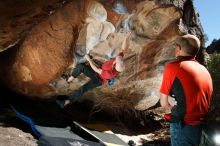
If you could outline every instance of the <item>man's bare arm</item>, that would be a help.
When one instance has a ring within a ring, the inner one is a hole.
[[[126,36],[122,43],[121,49],[123,50],[121,51],[125,51],[128,47],[128,41],[131,35],[131,32],[129,32]]]
[[[160,93],[160,103],[163,108],[170,110],[172,109],[172,107],[169,103],[168,100],[168,96],[164,94]]]
[[[91,67],[96,73],[101,74],[102,73],[102,69],[98,68],[92,60],[87,54],[85,57],[86,59],[89,63]]]

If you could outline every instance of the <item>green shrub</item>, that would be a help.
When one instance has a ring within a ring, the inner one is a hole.
[[[209,71],[212,77],[213,83],[213,93],[212,100],[211,109],[215,108],[216,109],[218,114],[220,114],[220,54],[214,53],[215,54],[210,54],[210,57],[207,62],[208,68]]]

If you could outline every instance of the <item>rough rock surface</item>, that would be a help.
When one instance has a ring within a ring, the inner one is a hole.
[[[199,22],[198,14],[195,11],[191,0],[133,0],[125,1],[89,0],[59,1],[54,0],[49,2],[43,1],[29,1],[8,0],[0,2],[0,51],[0,80],[4,85],[21,94],[37,99],[50,99],[53,95],[66,94],[77,88],[88,80],[82,75],[66,89],[55,89],[50,86],[50,83],[57,79],[66,71],[68,66],[71,62],[78,63],[84,62],[83,56],[87,53],[91,54],[93,58],[102,62],[115,55],[119,52],[121,44],[127,31],[132,31],[132,35],[129,41],[129,48],[125,52],[126,71],[118,76],[115,86],[111,87],[104,85],[87,93],[84,97],[92,100],[99,105],[108,109],[123,109],[126,107],[131,107],[140,110],[144,110],[156,104],[159,100],[158,93],[162,75],[163,68],[165,63],[174,56],[173,49],[170,44],[175,37],[187,33],[196,34],[201,40],[204,47],[202,27]],[[4,7],[10,7],[5,11]]]
[[[37,146],[37,141],[29,132],[31,131],[23,131],[21,127],[25,127],[26,126],[18,117],[17,118],[13,112],[7,109],[1,109],[0,112],[0,146]],[[27,127],[26,128],[27,130]]]

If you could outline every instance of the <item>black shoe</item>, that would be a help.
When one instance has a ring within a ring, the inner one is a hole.
[[[64,107],[65,100],[61,100],[57,99],[56,102],[59,106],[62,110],[65,106]]]

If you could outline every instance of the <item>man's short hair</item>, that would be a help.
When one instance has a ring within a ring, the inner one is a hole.
[[[200,41],[195,35],[187,34],[188,35],[184,35],[177,38],[175,42],[176,44],[180,45],[181,49],[186,53],[191,56],[196,56],[196,55],[200,48]]]

